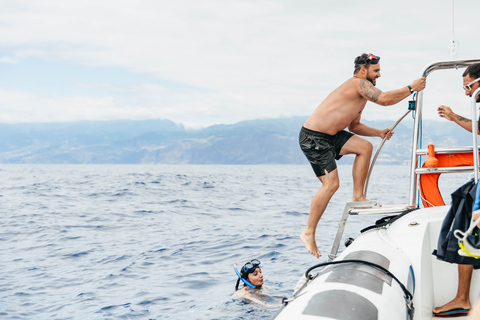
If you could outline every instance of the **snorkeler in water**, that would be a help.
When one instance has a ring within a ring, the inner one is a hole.
[[[270,296],[261,293],[261,288],[267,288],[263,286],[264,283],[263,276],[260,266],[260,260],[254,259],[245,264],[239,271],[235,265],[233,265],[234,270],[238,277],[235,288],[236,292],[235,292],[234,296],[238,296],[266,307],[275,308],[280,306],[280,304],[274,305],[267,303],[260,299],[269,299]],[[240,281],[244,282],[244,286],[239,289]]]
[[[235,288],[237,292],[241,279],[243,281],[244,285],[254,289],[260,289],[263,284],[263,275],[259,266],[261,261],[254,259],[244,264],[239,273],[234,263],[234,271],[235,271],[239,279],[238,278]]]

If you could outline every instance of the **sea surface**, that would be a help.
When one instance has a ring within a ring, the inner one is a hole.
[[[232,297],[237,278],[231,264],[239,266],[254,258],[259,259],[272,303],[280,303],[282,297],[289,297],[302,274],[312,265],[326,261],[345,202],[350,200],[352,192],[351,165],[339,165],[340,188],[331,201],[317,228],[317,242],[323,255],[319,260],[308,254],[298,237],[306,224],[311,198],[321,185],[308,165],[255,165],[249,166],[217,165],[0,165],[0,319],[269,319],[276,313],[276,308],[267,308]],[[408,204],[409,168],[405,166],[376,166],[371,177],[367,197],[385,204]],[[344,236],[356,238],[360,229],[374,223],[380,216],[350,217]],[[464,182],[465,174],[444,178],[440,179],[442,194],[447,195]]]

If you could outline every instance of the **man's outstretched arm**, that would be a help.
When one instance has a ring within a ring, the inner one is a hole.
[[[407,86],[403,88],[386,92],[383,92],[377,88],[369,81],[365,79],[360,79],[359,86],[359,90],[361,95],[368,100],[383,106],[387,106],[395,104],[401,101],[407,97],[411,94],[410,90]],[[422,91],[425,87],[425,78],[420,78],[412,82],[411,86],[413,91]]]
[[[459,115],[453,112],[450,107],[443,105],[442,105],[438,107],[438,112],[439,116],[454,122],[466,130],[470,132],[472,132],[472,121],[469,119]],[[480,132],[477,128],[477,134],[480,134]]]

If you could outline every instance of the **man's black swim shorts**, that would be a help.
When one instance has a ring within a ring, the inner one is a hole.
[[[340,151],[343,146],[353,135],[353,134],[347,131],[343,130],[332,136],[324,133],[311,130],[302,126],[299,136],[299,143],[301,148],[311,165],[317,177],[325,175],[324,169],[330,172],[336,169],[336,164],[335,159],[337,160],[341,158]]]

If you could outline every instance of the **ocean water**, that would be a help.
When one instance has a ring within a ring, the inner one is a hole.
[[[259,259],[272,303],[280,302],[281,298],[290,296],[297,281],[310,266],[326,261],[345,202],[350,200],[352,191],[351,166],[339,165],[341,185],[328,207],[317,228],[317,243],[323,255],[319,260],[308,254],[299,238],[307,220],[311,198],[321,185],[308,165],[203,166],[133,165],[1,165],[0,173],[0,319],[270,319],[277,310],[263,307],[232,297],[237,279],[231,264],[241,265],[252,258]],[[372,175],[367,196],[384,204],[408,204],[409,167],[405,166],[377,166]],[[343,237],[357,237],[360,229],[373,223],[379,216],[350,218]],[[447,195],[464,182],[465,175],[440,179],[442,193]]]

